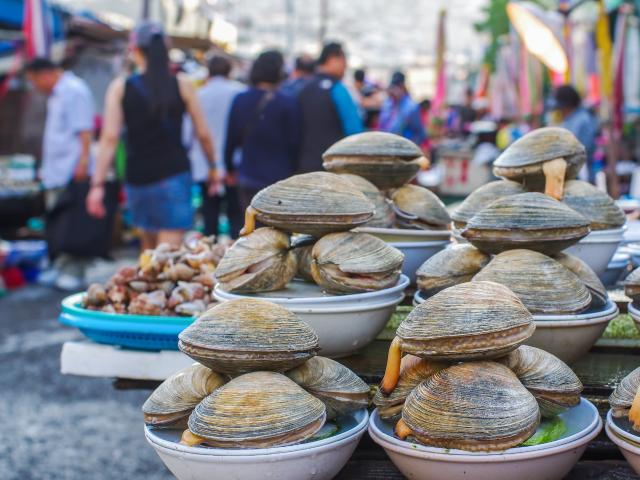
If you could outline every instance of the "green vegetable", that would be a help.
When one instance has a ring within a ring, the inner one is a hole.
[[[559,439],[566,433],[567,427],[564,421],[559,417],[555,417],[543,420],[534,435],[524,442],[521,446],[533,446],[548,443]]]
[[[607,327],[603,335],[603,338],[612,339],[639,339],[640,335],[633,319],[627,314],[622,314],[611,321]]]

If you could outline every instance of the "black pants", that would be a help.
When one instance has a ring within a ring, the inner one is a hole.
[[[242,210],[238,197],[238,189],[235,187],[227,187],[224,195],[209,196],[207,193],[207,187],[206,183],[200,183],[200,187],[202,196],[202,212],[204,223],[204,229],[205,235],[217,235],[219,227],[219,219],[221,211],[225,211],[230,224],[230,233],[232,238],[237,238],[244,221],[244,210]]]
[[[254,188],[250,187],[238,186],[238,193],[241,207],[243,212],[250,206],[253,196],[259,192],[262,188]]]

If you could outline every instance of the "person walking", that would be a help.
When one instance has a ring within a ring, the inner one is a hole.
[[[388,97],[383,104],[380,114],[379,125],[379,130],[400,135],[412,141],[418,145],[423,144],[427,137],[425,127],[422,121],[420,109],[410,96],[406,83],[406,79],[403,73],[398,71],[393,73],[388,91]]]
[[[303,173],[322,169],[322,153],[334,143],[344,137],[353,134],[362,132],[364,128],[357,106],[348,90],[342,82],[347,66],[346,56],[341,44],[337,43],[329,43],[324,46],[318,60],[317,73],[301,91],[298,97],[302,116],[302,136],[297,173]]]
[[[291,176],[295,172],[300,135],[300,123],[298,106],[294,98],[284,94],[278,90],[279,85],[284,77],[284,61],[281,53],[271,49],[260,54],[254,62],[250,71],[250,89],[236,96],[230,110],[225,149],[225,164],[231,184],[237,182],[240,201],[243,210],[249,206],[252,198],[259,190],[273,183]]]
[[[246,89],[244,85],[229,78],[233,66],[227,57],[220,55],[214,55],[208,61],[209,78],[206,84],[198,90],[198,96],[210,134],[214,141],[215,149],[216,167],[220,177],[224,178],[225,167],[224,162],[224,147],[226,139],[228,118],[232,103],[236,95]],[[193,180],[199,185],[202,198],[202,213],[204,221],[204,235],[218,235],[219,218],[222,207],[226,206],[226,215],[229,220],[232,238],[237,238],[243,222],[243,213],[240,207],[236,185],[226,185],[224,191],[210,193],[207,182],[209,170],[209,164],[207,156],[201,145],[193,141],[194,133],[193,124],[188,117],[185,123],[186,137],[192,146],[190,156]]]
[[[294,68],[289,77],[280,87],[280,91],[288,95],[295,97],[299,94],[303,87],[306,85],[313,75],[315,70],[315,60],[308,55],[300,55],[295,60]]]
[[[140,72],[125,78],[116,78],[110,85],[106,95],[104,121],[97,154],[96,167],[87,201],[87,210],[94,217],[104,216],[104,183],[107,171],[112,163],[122,128],[125,127],[125,145],[127,157],[125,176],[125,190],[133,224],[141,230],[141,247],[146,250],[164,242],[178,246],[181,242],[184,231],[192,226],[191,187],[192,183],[189,158],[182,141],[182,117],[186,111],[193,122],[195,132],[209,163],[209,191],[212,195],[219,187],[213,144],[195,90],[187,78],[170,74],[166,37],[161,26],[153,22],[143,22],[134,31],[131,39],[133,60]]]

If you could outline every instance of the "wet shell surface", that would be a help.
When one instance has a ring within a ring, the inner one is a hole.
[[[613,417],[626,417],[632,404],[637,391],[640,386],[640,367],[638,367],[622,379],[622,380],[610,396],[609,401],[612,411]]]
[[[465,360],[494,358],[502,356],[516,348],[534,333],[535,327],[532,316],[517,296],[505,286],[491,282],[468,282],[445,289],[428,299],[413,310],[399,326],[396,334],[400,338],[403,351],[420,357],[438,360]]]
[[[225,254],[218,265],[215,274],[224,291],[248,293],[272,291],[282,289],[295,275],[297,268],[297,258],[291,247],[288,235],[276,229],[265,227],[256,230],[247,236],[239,238],[235,243]]]
[[[289,445],[301,442],[310,437],[320,429],[325,421],[325,407],[323,403],[300,387],[284,375],[272,372],[254,372],[237,377],[205,398],[195,409],[189,418],[188,425],[190,432],[203,439],[203,443],[217,448],[264,448]]]
[[[624,281],[625,296],[626,295],[631,298],[634,302],[640,299],[640,266],[631,272]]]
[[[284,371],[295,367],[315,355],[319,347],[317,334],[294,314],[282,306],[264,300],[243,298],[232,300],[217,305],[202,315],[179,335],[179,349],[192,358],[215,371],[232,375],[258,370]]]
[[[423,263],[417,272],[417,287],[429,296],[451,286],[470,281],[490,260],[489,256],[469,244],[457,244],[439,252]]]
[[[504,366],[494,362],[470,362],[452,366],[436,373],[415,388],[407,398],[401,417],[419,442],[431,446],[476,451],[500,451],[519,445],[533,434],[539,425],[540,414],[536,399],[520,382],[513,372]]]
[[[340,176],[350,181],[374,204],[375,210],[374,216],[364,226],[368,227],[387,228],[393,227],[395,220],[395,213],[391,201],[382,194],[378,187],[366,179],[357,175],[349,174],[341,174]]]
[[[303,364],[285,373],[287,376],[311,394],[323,401],[326,407],[327,418],[331,419],[367,407],[370,388],[366,383],[347,367],[331,359],[317,356],[312,358]]]
[[[479,249],[488,253],[499,253],[506,250],[520,248],[538,251],[547,254],[554,254],[576,243],[589,233],[589,221],[566,205],[542,193],[530,192],[502,198],[492,203],[472,217],[461,235]]]
[[[481,210],[496,200],[509,196],[526,192],[521,184],[507,180],[498,180],[486,184],[478,188],[466,197],[464,201],[452,212],[451,217],[456,228],[463,228],[472,217]]]
[[[227,378],[202,365],[196,363],[170,376],[156,388],[143,405],[144,420],[147,425],[162,426],[174,426],[181,421],[185,421],[196,405],[212,392],[226,383]]]
[[[543,417],[551,417],[579,404],[583,385],[574,372],[562,361],[553,355],[543,350],[529,346],[523,345],[498,361],[513,371],[525,388],[531,392],[537,400]]]
[[[564,187],[564,195],[562,201],[590,221],[590,226],[591,230],[596,230],[613,229],[622,227],[626,221],[626,217],[623,211],[610,196],[600,190],[590,183],[578,180],[567,181]]]
[[[608,294],[605,286],[589,265],[577,257],[566,253],[560,253],[554,256],[555,260],[576,275],[585,285],[590,291],[592,298],[592,306],[598,307],[602,307],[606,305],[608,298]]]
[[[555,314],[576,313],[587,309],[591,302],[591,295],[585,285],[577,276],[553,259],[540,253],[529,250],[516,249],[504,252],[497,255],[474,277],[473,281],[492,281],[508,287],[517,295],[529,311],[534,314]]]
[[[297,259],[298,266],[297,271],[297,276],[302,279],[309,282],[314,282],[311,272],[312,257],[312,253],[313,245],[308,245],[303,247],[297,248],[294,251],[296,255]]]
[[[313,172],[293,176],[267,187],[256,194],[252,199],[251,206],[256,212],[256,217],[259,222],[288,232],[303,233],[320,236],[330,232],[348,230],[364,224],[373,217],[375,207],[352,183],[338,175],[326,172]]]
[[[412,229],[443,230],[450,227],[451,219],[442,201],[433,193],[427,189],[416,185],[406,185],[393,191],[391,197],[396,209],[396,221],[399,227]]]
[[[326,291],[334,293],[352,293],[372,291],[388,288],[395,285],[399,278],[404,256],[400,251],[375,236],[364,233],[348,232],[340,232],[327,235],[318,240],[312,250],[311,273],[317,284]]]
[[[332,145],[323,155],[323,167],[328,171],[336,173],[351,173],[365,178],[382,190],[399,187],[410,181],[417,173],[421,165],[423,154],[417,145],[401,136],[384,132],[365,132],[346,137]]]

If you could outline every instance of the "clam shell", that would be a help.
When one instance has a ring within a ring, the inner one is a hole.
[[[296,175],[276,183],[260,191],[253,197],[251,205],[256,211],[256,219],[266,225],[290,232],[303,233],[319,236],[330,232],[348,230],[364,224],[372,218],[374,213],[374,205],[352,183],[338,175],[326,172],[312,172],[306,174]]]
[[[188,424],[190,432],[206,439],[206,444],[220,448],[264,448],[289,445],[301,442],[310,437],[320,429],[325,421],[325,407],[322,402],[308,393],[285,376],[274,372],[254,372],[237,377],[205,398],[195,409],[189,418]]]
[[[522,181],[530,188],[538,188],[544,184],[544,175],[542,171],[542,164],[547,161],[562,157],[568,164],[565,179],[571,179],[576,177],[586,159],[586,149],[569,130],[559,127],[543,127],[530,132],[514,142],[496,159],[493,165],[493,171],[495,175],[511,180]]]
[[[640,267],[638,267],[629,274],[624,281],[624,285],[625,295],[631,298],[633,301],[640,300]]]
[[[601,191],[590,183],[578,180],[567,181],[564,187],[564,195],[562,201],[590,221],[590,226],[591,230],[615,229],[624,225],[626,221],[626,217],[623,211],[610,196]]]
[[[492,281],[508,287],[517,295],[529,311],[534,314],[560,314],[580,312],[588,308],[591,302],[591,295],[582,281],[574,274],[552,258],[534,251],[517,249],[504,252],[496,256],[474,277],[473,281]]]
[[[285,373],[287,376],[311,394],[323,401],[326,407],[327,418],[331,419],[367,407],[370,389],[368,385],[347,367],[331,359],[317,356],[312,358],[303,364]]]
[[[350,181],[374,204],[375,210],[374,216],[363,226],[371,227],[386,228],[390,228],[394,225],[395,219],[395,214],[390,200],[386,198],[374,184],[364,178],[357,175],[344,173],[339,176]]]
[[[296,248],[294,251],[296,255],[298,263],[297,276],[308,282],[315,282],[311,273],[312,253],[313,245],[309,245],[304,247]]]
[[[425,358],[440,360],[465,360],[495,358],[502,356],[515,349],[534,333],[535,327],[532,316],[517,296],[505,286],[491,282],[468,282],[445,289],[428,299],[413,310],[399,326],[396,335],[401,338],[402,351]]]
[[[479,249],[488,253],[499,253],[506,250],[520,248],[538,251],[547,254],[554,254],[576,243],[589,233],[589,221],[564,204],[542,193],[531,192],[505,197],[495,201],[472,217],[461,235]]]
[[[391,287],[396,284],[399,278],[404,256],[400,251],[375,236],[364,233],[348,232],[341,232],[327,235],[318,240],[312,249],[312,259],[311,272],[316,283],[328,292],[339,293],[351,293],[373,291]]]
[[[179,349],[192,358],[215,371],[232,375],[258,370],[284,371],[293,368],[314,356],[319,348],[317,334],[293,313],[281,306],[264,300],[244,298],[232,300],[219,304],[207,311],[179,335]]]
[[[272,291],[282,289],[295,275],[297,268],[297,259],[295,254],[290,248],[290,241],[288,235],[276,229],[267,227],[258,229],[247,236],[239,239],[234,244],[225,254],[218,265],[215,274],[223,289],[229,292],[239,292],[248,293]]]
[[[452,212],[451,217],[456,228],[463,228],[472,217],[481,210],[496,200],[509,196],[526,192],[521,184],[506,180],[500,180],[488,183],[478,188],[466,197],[464,201]]]
[[[551,417],[579,404],[583,385],[574,372],[562,361],[553,355],[543,350],[522,344],[519,348],[498,361],[513,371],[525,388],[531,392],[537,400],[543,417]]]
[[[142,406],[146,425],[175,427],[176,423],[186,419],[195,407],[199,403],[209,394],[226,383],[227,379],[223,376],[200,364],[196,363],[175,373],[169,377],[155,389]]]
[[[407,398],[402,413],[403,420],[413,432],[416,439],[425,445],[474,451],[495,451],[504,450],[518,445],[530,437],[538,427],[540,416],[538,405],[535,398],[520,382],[511,370],[495,362],[471,362],[452,366],[436,373],[416,387]]]
[[[432,295],[451,286],[470,281],[475,274],[489,262],[490,257],[469,244],[457,244],[437,253],[422,264],[417,271],[417,284],[419,289],[428,295]]]
[[[585,285],[590,291],[592,298],[592,305],[598,307],[602,307],[607,304],[608,296],[606,288],[590,266],[577,257],[566,253],[559,253],[553,258],[577,276]]]
[[[447,229],[450,227],[451,219],[443,203],[437,196],[427,189],[416,185],[406,185],[393,191],[391,197],[396,209],[397,216],[396,221],[398,225],[404,228],[423,229]]]
[[[638,367],[622,379],[609,398],[609,402],[612,409],[612,413],[614,417],[626,417],[633,402],[633,400],[640,385],[640,367]]]
[[[400,187],[412,179],[417,173],[420,168],[419,159],[424,155],[417,145],[401,136],[384,132],[365,132],[344,138],[333,145],[323,154],[323,167],[328,171],[338,173],[351,173],[365,178],[382,190]]]

